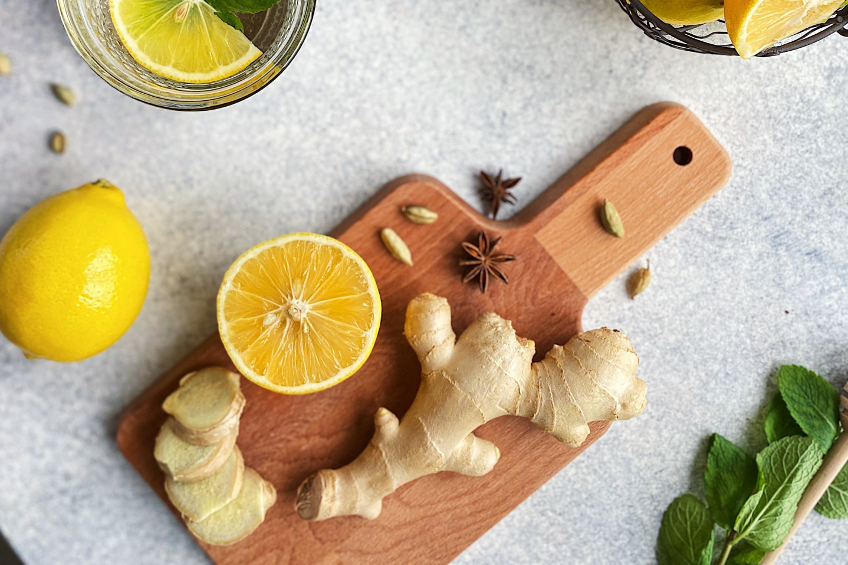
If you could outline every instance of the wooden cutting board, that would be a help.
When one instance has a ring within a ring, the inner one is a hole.
[[[275,485],[280,495],[260,529],[244,541],[229,547],[202,546],[215,562],[222,565],[375,563],[440,564],[451,560],[601,436],[610,424],[594,422],[591,436],[580,449],[570,449],[520,418],[506,417],[490,422],[475,433],[499,446],[502,456],[492,473],[478,479],[445,472],[412,482],[385,499],[380,518],[342,517],[323,522],[304,522],[294,512],[295,491],[302,480],[319,469],[340,467],[355,458],[373,436],[373,412],[382,405],[402,416],[418,390],[420,366],[402,334],[406,304],[425,290],[449,298],[457,335],[482,312],[493,311],[512,321],[519,335],[535,340],[539,359],[556,343],[562,344],[581,330],[581,311],[590,297],[643,254],[726,183],[731,171],[729,156],[698,119],[685,107],[663,102],[643,110],[509,222],[495,222],[483,217],[437,180],[416,174],[391,182],[331,234],[355,249],[372,268],[383,299],[383,321],[373,354],[357,375],[330,390],[306,396],[280,396],[241,379],[247,401],[238,442],[246,463]],[[211,364],[233,367],[216,334],[207,340],[130,405],[122,417],[117,438],[120,449],[165,502],[164,477],[153,459],[154,439],[165,417],[159,406],[185,373]],[[517,261],[504,265],[512,282],[507,286],[494,279],[485,295],[473,284],[462,284],[461,241],[474,241],[480,229],[504,237],[498,251],[517,255]],[[410,268],[390,258],[378,234],[386,226],[394,228],[409,245],[416,265]],[[618,207],[627,232],[622,240],[604,233],[597,214],[605,197]],[[405,220],[399,208],[411,204],[422,204],[439,213],[438,223],[421,226]]]

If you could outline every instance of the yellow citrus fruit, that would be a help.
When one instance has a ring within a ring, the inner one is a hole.
[[[104,180],[49,197],[26,212],[12,227],[0,243],[0,331],[30,358],[43,358],[65,362],[82,360],[103,351],[123,335],[139,313],[145,297],[149,278],[150,262],[148,247],[141,225],[126,205],[121,191]]]
[[[368,358],[376,340],[381,317],[381,304],[376,282],[366,263],[349,247],[328,236],[306,233],[294,233],[264,242],[245,252],[227,271],[218,295],[217,308],[219,331],[226,350],[239,371],[250,380],[268,389],[285,394],[305,394],[329,388],[351,376]]]
[[[665,22],[674,25],[698,25],[715,21],[724,16],[724,0],[643,0],[642,4],[656,16]]]
[[[730,38],[737,51],[743,59],[748,59],[781,40],[791,36],[815,24],[825,21],[843,4],[845,0],[726,0],[725,11],[725,20]]]
[[[191,83],[209,83],[232,76],[243,69],[260,56],[261,52],[242,33],[222,21],[211,6],[202,0],[109,0],[110,14],[119,38],[134,59],[143,67],[159,75],[173,80]]]

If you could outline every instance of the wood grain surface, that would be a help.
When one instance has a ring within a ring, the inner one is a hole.
[[[503,456],[490,475],[474,478],[445,472],[413,481],[385,499],[380,518],[341,517],[322,522],[304,522],[293,509],[297,485],[318,469],[339,467],[353,460],[373,436],[373,413],[382,405],[401,416],[411,404],[419,385],[420,367],[402,332],[408,300],[425,291],[449,298],[457,335],[480,314],[491,310],[512,321],[519,335],[535,340],[538,360],[556,343],[562,344],[581,330],[580,317],[587,300],[723,186],[730,176],[730,161],[725,151],[691,112],[677,104],[661,103],[644,109],[513,219],[502,223],[485,219],[436,179],[419,175],[404,177],[387,185],[331,234],[355,249],[372,268],[383,299],[383,321],[373,354],[357,375],[329,390],[311,395],[287,397],[269,392],[241,379],[247,401],[238,442],[246,462],[279,489],[279,499],[256,534],[230,547],[203,546],[212,559],[221,565],[374,563],[440,564],[452,559],[601,436],[609,424],[593,423],[590,438],[578,449],[568,448],[522,419],[504,416],[478,429],[476,434],[498,445]],[[216,334],[207,340],[126,408],[119,427],[118,444],[125,455],[166,504],[162,475],[153,458],[154,439],[165,417],[160,405],[185,373],[211,364],[233,368]],[[475,284],[462,285],[461,242],[474,240],[480,228],[504,237],[498,251],[516,254],[517,261],[504,265],[512,281],[508,286],[492,280],[488,294],[481,294]],[[416,265],[408,267],[391,258],[381,244],[379,230],[391,226],[408,243]],[[603,232],[597,212],[605,197],[615,203],[625,223],[626,237],[620,240]],[[439,213],[439,221],[430,225],[415,225],[401,216],[401,205],[421,204]],[[673,157],[680,146],[691,151],[691,162],[680,166]]]

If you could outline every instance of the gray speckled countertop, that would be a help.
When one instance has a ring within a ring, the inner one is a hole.
[[[649,407],[637,420],[614,425],[610,432],[455,560],[457,564],[651,564],[661,513],[672,499],[686,490],[700,495],[707,436],[715,430],[752,451],[761,447],[763,410],[780,363],[803,363],[839,386],[848,379],[848,171],[845,99],[848,88],[848,39],[833,37],[802,52],[751,62],[679,52],[645,39],[611,0],[319,1],[312,30],[298,58],[278,81],[249,100],[213,113],[180,114],[148,107],[116,93],[85,66],[66,38],[53,0],[0,1],[0,49],[13,59],[14,73],[0,81],[0,234],[29,206],[51,194],[103,176],[122,188],[150,238],[152,275],[148,299],[135,325],[112,349],[90,360],[72,365],[25,361],[16,348],[0,338],[0,527],[27,564],[205,564],[205,556],[174,517],[121,456],[113,439],[119,411],[163,372],[215,330],[214,297],[224,270],[241,251],[266,238],[293,230],[328,231],[391,178],[413,171],[436,175],[477,207],[475,171],[500,167],[525,178],[517,193],[525,204],[645,104],[671,99],[693,109],[727,148],[735,164],[731,184],[647,254],[654,268],[654,285],[637,301],[627,299],[622,276],[594,298],[584,312],[584,327],[607,325],[625,329],[642,357],[640,376],[649,383]],[[782,564],[846,563],[848,524],[812,515],[781,560]],[[57,104],[46,85],[56,80],[77,90],[81,102],[73,109]],[[67,153],[58,157],[47,150],[47,134],[57,127],[69,136]]]

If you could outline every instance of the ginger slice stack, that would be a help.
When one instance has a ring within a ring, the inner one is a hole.
[[[245,399],[240,389],[239,375],[220,367],[212,367],[186,375],[181,379],[179,388],[163,402],[163,410],[170,415],[157,436],[154,457],[166,475],[165,488],[169,498],[185,519],[190,531],[201,540],[214,545],[228,545],[248,537],[264,520],[266,512],[276,501],[276,489],[255,471],[246,467],[236,443],[240,418],[245,405]]]

